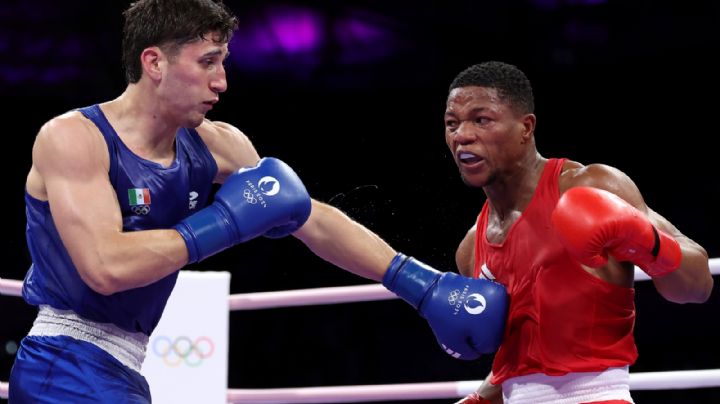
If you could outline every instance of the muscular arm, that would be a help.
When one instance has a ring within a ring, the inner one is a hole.
[[[175,230],[160,230],[129,232],[122,232],[122,219],[117,197],[108,177],[108,150],[102,138],[77,112],[53,119],[40,130],[33,149],[33,166],[28,177],[28,190],[33,196],[48,200],[54,223],[67,250],[82,279],[94,290],[105,295],[150,284],[179,269],[187,260],[187,252],[183,240]]]
[[[321,258],[337,266],[355,274],[371,280],[380,281],[396,252],[377,235],[332,206],[313,200],[311,215],[305,224],[297,231],[292,234],[299,239],[312,251]],[[242,167],[255,164],[260,157],[245,134],[227,123],[206,121],[198,130],[218,163],[219,171],[217,181],[221,182],[230,173]]]
[[[648,207],[647,213],[652,223],[660,229],[671,235],[679,242],[682,253],[682,261],[679,269],[663,277],[653,278],[653,283],[660,294],[668,300],[678,303],[685,303],[690,302],[701,303],[707,301],[713,288],[713,279],[709,270],[709,258],[705,249],[697,243],[683,234],[669,221]]]
[[[598,188],[614,193],[645,214],[656,228],[661,230],[674,237],[680,245],[682,253],[682,260],[678,269],[662,277],[652,278],[655,286],[660,294],[667,300],[679,303],[698,302],[703,302],[708,299],[713,286],[713,280],[709,270],[708,254],[703,247],[684,235],[666,219],[649,208],[646,204],[640,192],[632,180],[626,175],[618,170],[608,166],[598,164],[583,166],[576,163],[567,163],[565,172],[561,176],[561,192],[576,186],[586,186]]]
[[[311,216],[302,228],[293,234],[317,255],[327,261],[337,266],[355,274],[371,280],[380,281],[388,266],[396,253],[391,247],[376,234],[351,219],[339,210],[329,205],[313,200]]]
[[[260,156],[247,136],[237,128],[229,124],[223,122],[206,120],[197,130],[213,156],[218,166],[218,172],[215,179],[216,183],[223,183],[227,177],[240,168],[254,166],[260,160]]]

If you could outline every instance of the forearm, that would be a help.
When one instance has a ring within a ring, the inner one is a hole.
[[[396,253],[390,246],[377,235],[353,220],[336,208],[313,200],[312,212],[310,217],[303,227],[293,234],[299,239],[314,253],[325,260],[339,267],[362,277],[379,282]]]
[[[682,254],[682,260],[679,268],[667,275],[652,279],[658,292],[666,299],[676,303],[704,303],[709,297],[713,287],[713,279],[709,269],[709,262],[707,253],[703,248],[685,237],[679,237],[678,242],[680,243]]]
[[[477,391],[479,395],[495,404],[502,404],[503,400],[502,393],[502,389],[501,385],[497,385],[490,383],[493,374],[494,373],[490,372],[481,385]]]
[[[648,215],[651,221],[657,228],[673,237],[679,245],[682,255],[679,267],[674,271],[664,276],[653,278],[656,289],[667,300],[678,303],[702,303],[708,299],[713,287],[713,279],[709,269],[709,261],[707,252],[702,246],[684,235],[668,220],[648,207]]]
[[[188,256],[185,244],[177,231],[168,229],[130,232],[121,232],[108,236],[109,239],[96,245],[100,246],[89,255],[87,248],[82,258],[75,263],[82,278],[91,288],[99,293],[107,295],[148,285],[161,279],[175,272],[187,263]]]

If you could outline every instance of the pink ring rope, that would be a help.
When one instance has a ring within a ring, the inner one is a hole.
[[[474,391],[482,381],[465,381],[401,384],[313,387],[266,389],[228,389],[227,402],[258,403],[324,403],[361,402],[394,400],[448,399],[462,397]],[[253,310],[270,308],[344,303],[393,299],[397,297],[379,284],[353,286],[320,288],[230,295],[229,300],[229,310]],[[715,387],[720,386],[720,369],[630,373],[630,388],[634,390],[680,389]],[[0,279],[0,295],[21,296],[22,281],[4,279]],[[710,262],[710,270],[713,275],[720,274],[720,258],[712,258]],[[8,383],[0,381],[0,398],[8,398]],[[636,268],[635,279],[640,282],[649,279],[645,273]]]

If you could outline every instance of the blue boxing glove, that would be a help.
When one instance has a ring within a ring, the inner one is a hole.
[[[509,301],[505,288],[498,283],[484,279],[469,278],[450,272],[440,272],[419,261],[401,254],[396,254],[382,279],[383,285],[416,308],[428,322],[440,344],[447,353],[456,358],[466,360],[475,360],[482,354],[494,353],[498,348],[503,337]]]
[[[283,162],[274,158],[264,158],[254,167],[241,169],[229,176],[217,192],[213,203],[178,223],[175,227],[185,241],[189,256],[189,263],[196,262],[234,245],[265,234],[274,237],[287,235],[301,227],[309,217],[311,210],[311,200],[301,180],[291,168]]]

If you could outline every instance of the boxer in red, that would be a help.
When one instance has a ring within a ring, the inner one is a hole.
[[[713,286],[707,252],[647,205],[633,181],[619,170],[602,164],[585,165],[565,159],[545,158],[538,153],[534,138],[536,119],[531,85],[525,74],[514,66],[499,62],[486,62],[469,68],[459,74],[451,84],[445,115],[445,137],[465,184],[483,188],[487,199],[477,220],[459,246],[456,258],[461,275],[491,279],[505,286],[510,297],[508,317],[502,342],[495,356],[491,372],[476,392],[460,401],[464,404],[481,403],[631,403],[628,368],[638,356],[633,334],[635,315],[633,277],[635,264],[650,275],[658,292],[669,301],[681,303],[707,301]]]

